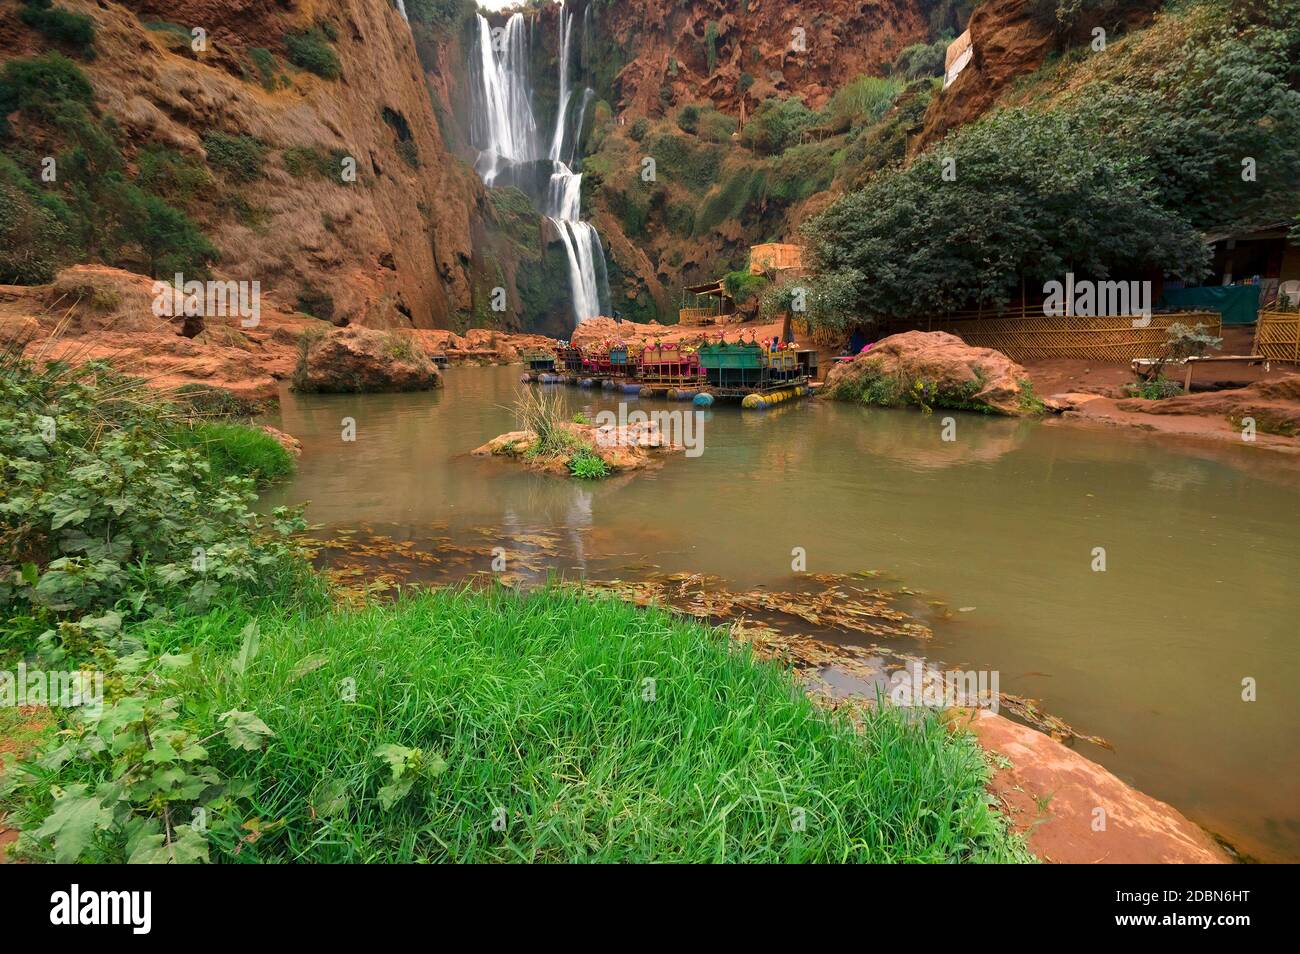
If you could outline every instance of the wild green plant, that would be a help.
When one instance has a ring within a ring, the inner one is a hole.
[[[337,55],[323,26],[319,25],[305,31],[285,34],[284,41],[290,62],[326,79],[337,79],[341,74],[341,66]]]
[[[266,520],[252,513],[253,481],[244,476],[215,477],[206,456],[173,440],[184,420],[179,408],[99,362],[73,368],[56,363],[39,370],[29,362],[11,358],[0,363],[0,607],[6,618],[29,617],[48,630],[66,625],[92,626],[106,614],[119,623],[170,611],[173,607],[204,608],[229,587],[263,588],[291,568],[296,549],[287,538],[303,525],[297,516],[282,509]]]
[[[610,473],[609,468],[605,461],[591,450],[584,448],[570,457],[567,464],[572,476],[581,479],[601,479],[607,477]]]
[[[61,731],[37,758],[9,774],[1,797],[16,806],[25,830],[15,850],[28,858],[65,864],[77,862],[190,863],[209,861],[209,840],[215,837],[236,845],[260,832],[259,820],[251,819],[253,789],[222,774],[213,762],[222,751],[259,751],[275,734],[254,712],[233,707],[221,713],[185,706],[177,696],[191,682],[181,675],[195,666],[188,653],[153,655],[140,651],[119,657],[103,652],[100,660],[109,671],[111,698],[98,705],[59,711]],[[257,656],[259,641],[256,621],[245,626],[238,655],[208,667],[204,679],[241,684]]]

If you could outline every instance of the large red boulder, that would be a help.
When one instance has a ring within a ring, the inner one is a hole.
[[[1040,413],[1043,404],[1034,397],[1026,369],[994,349],[969,346],[957,336],[948,333],[912,331],[886,337],[849,362],[839,362],[828,372],[823,393],[830,397],[886,406],[909,405],[991,411],[1008,415]]]
[[[429,390],[441,386],[441,374],[418,341],[411,336],[357,327],[345,327],[303,337],[298,364],[293,377],[293,388],[298,391],[312,393],[361,393]]]

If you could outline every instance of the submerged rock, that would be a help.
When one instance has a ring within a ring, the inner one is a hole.
[[[421,345],[411,337],[397,333],[354,327],[335,328],[323,334],[305,336],[301,344],[298,364],[293,376],[293,390],[309,393],[361,393],[429,390],[441,386],[441,374]]]
[[[1027,370],[997,350],[968,346],[962,339],[949,333],[912,331],[886,337],[849,362],[838,362],[828,373],[824,390],[829,397],[885,406],[916,406],[987,411],[1014,416],[1041,413],[1044,404],[1034,395]]]

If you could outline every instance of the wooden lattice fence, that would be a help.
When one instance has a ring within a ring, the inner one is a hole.
[[[1265,311],[1259,314],[1254,347],[1254,353],[1276,360],[1294,362],[1300,362],[1300,313],[1275,312]]]
[[[1054,358],[1117,361],[1159,357],[1165,352],[1169,326],[1178,322],[1190,326],[1203,324],[1211,335],[1221,333],[1221,316],[1216,312],[1189,312],[1154,314],[1148,317],[1134,316],[1085,317],[1081,316],[1049,316],[1030,311],[993,316],[951,316],[889,326],[889,333],[911,330],[942,331],[957,335],[972,346],[993,348],[1018,361]]]

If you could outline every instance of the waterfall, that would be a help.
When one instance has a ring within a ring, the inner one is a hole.
[[[581,173],[574,170],[585,115],[594,92],[586,87],[574,107],[571,68],[574,55],[572,11],[560,2],[559,91],[554,127],[545,143],[533,110],[533,88],[530,76],[532,41],[530,21],[521,13],[514,13],[502,28],[493,29],[485,17],[478,15],[477,50],[473,58],[475,99],[470,132],[479,151],[476,169],[487,186],[514,184],[526,191],[553,225],[566,252],[575,321],[579,323],[608,311],[609,293],[603,247],[596,229],[581,218]],[[589,27],[585,19],[582,34],[584,44]]]

